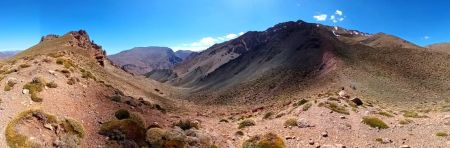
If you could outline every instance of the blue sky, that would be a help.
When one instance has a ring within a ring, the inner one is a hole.
[[[188,49],[201,50],[215,43],[224,41],[237,36],[242,32],[251,31],[260,31],[281,22],[301,20],[339,26],[371,33],[383,32],[395,35],[420,45],[425,45],[438,42],[450,42],[450,1],[446,0],[425,1],[411,0],[407,1],[401,0],[76,0],[0,0],[0,50],[23,50],[37,43],[41,36],[48,34],[63,34],[69,31],[83,29],[87,30],[93,40],[107,50],[109,54],[114,53],[137,46],[166,46],[178,49]]]

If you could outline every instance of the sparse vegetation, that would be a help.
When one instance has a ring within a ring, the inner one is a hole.
[[[128,110],[122,109],[120,109],[115,112],[115,117],[120,120],[125,119],[131,118],[130,117],[130,112],[129,114]]]
[[[302,110],[305,111],[309,110],[310,107],[312,107],[312,103],[306,103],[305,105],[304,103]]]
[[[378,114],[384,116],[389,117],[393,117],[395,116],[387,112],[381,111],[382,112],[378,112]]]
[[[68,85],[72,85],[76,84],[79,80],[77,78],[73,77],[72,77],[68,79],[67,83]]]
[[[50,82],[45,85],[49,88],[56,88],[59,86],[54,82]]]
[[[83,69],[80,70],[80,71],[82,75],[81,77],[87,79],[91,79],[96,80],[96,79],[92,73]]]
[[[403,111],[404,114],[403,115],[404,117],[415,118],[426,118],[428,117],[424,115],[420,115],[416,112],[412,111]]]
[[[32,100],[35,102],[42,102],[43,99],[37,96],[37,94],[43,90],[43,88],[46,84],[44,79],[39,77],[35,77],[32,81],[33,82],[28,83],[23,86],[23,89],[28,89]]]
[[[235,135],[242,136],[245,134],[241,131],[237,131],[236,133],[235,131]]]
[[[65,55],[61,52],[54,52],[50,53],[47,55],[53,58],[58,58],[63,56]]]
[[[122,97],[119,95],[114,95],[110,97],[111,100],[115,102],[121,102],[122,101]]]
[[[447,137],[448,135],[448,133],[446,132],[438,132],[437,131],[436,136],[441,137]]]
[[[85,133],[83,125],[75,120],[68,118],[62,121],[58,121],[57,117],[53,115],[48,114],[40,110],[32,109],[23,112],[18,115],[10,122],[8,124],[6,128],[5,134],[8,145],[12,148],[31,147],[42,147],[44,146],[33,141],[28,137],[18,132],[17,129],[19,124],[30,124],[27,122],[23,122],[23,120],[28,120],[31,118],[37,118],[40,123],[37,125],[49,124],[53,125],[57,125],[63,127],[63,133],[55,134],[57,136],[69,147],[77,147],[80,143],[80,139],[84,137]]]
[[[250,119],[245,119],[238,124],[239,125],[238,128],[241,129],[249,126],[253,126],[257,124],[256,123],[254,120]]]
[[[267,112],[263,117],[263,119],[267,119],[271,118],[274,114],[274,112],[270,111],[271,112]]]
[[[284,123],[284,126],[287,127],[294,127],[298,126],[297,119],[293,118],[291,118],[287,119]]]
[[[327,102],[323,103],[322,106],[323,106],[335,112],[348,115],[350,114],[348,110],[343,106],[341,106],[337,103],[336,102],[332,102],[326,101]],[[321,104],[318,105],[321,106],[321,105]]]
[[[399,121],[399,125],[400,124],[404,125],[409,124],[413,122],[413,120],[409,119],[403,119]]]
[[[190,120],[181,120],[179,121],[173,125],[176,126],[177,126],[184,130],[193,129],[191,128],[198,129],[199,129],[199,125],[198,122],[194,122]]]
[[[118,118],[122,118],[124,119],[120,119],[114,120],[107,122],[103,124],[102,125],[99,132],[100,134],[108,137],[112,140],[130,140],[135,142],[139,145],[146,145],[145,139],[146,135],[146,131],[145,122],[139,114],[133,113],[129,113],[129,118],[125,118],[121,115],[119,117],[115,114],[117,119]],[[123,113],[125,111],[120,111],[119,115]]]
[[[26,64],[22,64],[18,66],[23,69],[26,68],[30,67],[32,65]]]
[[[252,137],[244,142],[242,146],[244,148],[284,148],[286,147],[284,142],[282,138],[281,138],[277,135],[272,133],[268,133],[260,137],[259,135]]]
[[[9,80],[5,86],[4,89],[4,91],[9,91],[13,88],[16,83],[16,82]]]
[[[85,131],[83,125],[77,121],[73,119],[69,118],[67,118],[66,116],[65,121],[63,124],[65,129],[69,132],[77,135],[78,137],[83,138],[84,138],[86,134],[85,135]]]
[[[304,99],[301,100],[293,104],[294,107],[297,107],[302,105],[308,102],[308,100]]]
[[[369,125],[369,126],[374,128],[385,129],[389,128],[389,126],[380,119],[376,117],[375,117],[365,116],[367,117],[363,117],[363,121],[362,122],[367,125]]]

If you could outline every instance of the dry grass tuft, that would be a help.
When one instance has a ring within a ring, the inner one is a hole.
[[[367,117],[363,117],[363,121],[361,121],[365,124],[370,126],[371,127],[381,129],[386,129],[390,127],[384,122],[380,119],[379,118],[366,116]]]
[[[286,147],[284,142],[282,138],[281,138],[277,135],[272,133],[268,133],[260,137],[259,135],[252,137],[244,142],[242,146],[242,148],[284,148]]]

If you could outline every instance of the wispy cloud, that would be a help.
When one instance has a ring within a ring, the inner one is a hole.
[[[423,39],[426,40],[430,39],[430,37],[428,36],[424,36]]]
[[[215,37],[205,37],[195,42],[189,43],[187,43],[171,47],[172,49],[177,50],[187,50],[196,51],[200,51],[204,50],[217,43],[219,43],[224,42],[229,40],[234,39],[245,33],[243,32],[241,32],[237,34],[231,33],[223,36]]]
[[[317,21],[326,21],[327,19],[327,14],[321,14],[313,16],[313,18]]]

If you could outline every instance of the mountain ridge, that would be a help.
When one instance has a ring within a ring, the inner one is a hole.
[[[135,74],[142,75],[152,71],[156,69],[169,69],[183,60],[182,58],[178,57],[176,52],[171,49],[167,47],[150,46],[148,47],[136,47],[129,50],[126,50],[113,55],[110,55],[109,58],[112,62],[120,67],[126,71]],[[179,54],[185,55],[179,52]],[[186,53],[188,52],[183,52]]]

